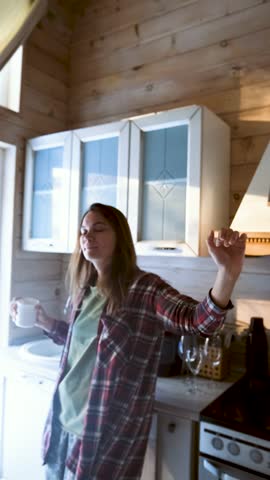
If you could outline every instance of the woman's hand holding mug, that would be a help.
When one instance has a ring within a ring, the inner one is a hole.
[[[10,314],[13,321],[18,327],[25,328],[30,328],[34,326],[41,328],[46,331],[50,331],[53,327],[54,319],[48,316],[44,309],[40,304],[39,300],[34,298],[28,297],[16,297],[11,300],[10,306]]]

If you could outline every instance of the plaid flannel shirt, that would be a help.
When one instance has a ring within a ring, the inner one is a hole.
[[[181,294],[155,274],[140,271],[140,274],[130,287],[125,300],[114,316],[106,314],[106,305],[100,317],[98,332],[98,342],[96,362],[89,386],[89,390],[83,435],[77,442],[65,464],[75,475],[76,480],[138,480],[141,474],[151,421],[156,382],[164,331],[170,331],[179,335],[186,332],[203,335],[211,334],[224,323],[226,310],[215,306],[209,294],[201,303]],[[57,388],[64,375],[73,327],[84,293],[82,292],[71,314],[70,324],[56,320],[54,329],[49,335],[58,343],[65,343],[60,365],[60,370],[53,399],[53,403],[44,429],[43,446],[43,459],[46,464],[55,417],[58,407]]]

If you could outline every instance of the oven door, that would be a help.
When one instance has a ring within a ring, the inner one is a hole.
[[[266,476],[260,473],[250,473],[242,469],[237,467],[233,467],[219,460],[213,460],[200,455],[199,460],[199,480],[256,480],[269,479],[269,476]]]

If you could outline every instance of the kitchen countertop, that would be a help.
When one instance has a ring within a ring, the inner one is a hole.
[[[20,354],[20,346],[9,346],[11,347],[0,348],[0,363],[1,367],[0,374],[6,377],[13,376],[22,374],[27,375],[31,375],[37,377],[41,377],[45,379],[50,381],[55,382],[58,374],[58,362],[54,361],[45,362],[35,361],[29,361],[24,359]]]
[[[199,417],[200,411],[204,408],[227,389],[242,376],[242,373],[236,373],[231,375],[222,381],[215,381],[200,377],[196,377],[195,384],[198,388],[198,391],[190,393],[190,382],[189,384],[190,377],[183,376],[166,378],[158,378],[157,382],[155,400],[155,410],[162,411],[165,413],[169,413],[180,416],[195,421],[199,421]]]
[[[154,410],[169,413],[195,421],[199,421],[199,412],[228,388],[234,382],[240,378],[241,373],[236,373],[223,381],[212,381],[198,376],[195,380],[199,390],[195,393],[189,393],[190,385],[187,377],[183,376],[164,378],[158,377],[156,388]],[[20,355],[19,350],[20,346],[13,346],[0,349],[0,356],[1,374],[6,377],[20,375],[28,375],[36,378],[40,377],[50,382],[55,382],[58,374],[58,367],[57,362],[53,361],[47,362],[31,361],[23,359]]]

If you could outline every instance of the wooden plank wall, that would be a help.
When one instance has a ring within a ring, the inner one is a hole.
[[[32,34],[25,46],[21,112],[17,115],[0,107],[0,140],[17,145],[16,204],[12,294],[36,295],[53,311],[59,304],[61,282],[68,260],[67,256],[21,252],[21,235],[25,140],[33,136],[110,121],[128,116],[195,103],[207,106],[227,122],[232,127],[231,215],[233,215],[246,189],[270,136],[270,49],[270,1],[256,0],[135,0],[92,0],[82,2],[88,5],[73,27],[70,16],[64,11],[65,1],[49,0],[49,12]],[[246,272],[243,290],[247,296],[258,286],[266,284],[264,276],[254,268],[256,280]],[[13,327],[12,334],[14,338],[24,333]]]
[[[147,0],[100,0],[88,2],[88,6],[77,22],[72,38],[71,53],[71,88],[69,106],[69,128],[105,122],[128,116],[195,103],[207,106],[231,126],[232,136],[230,217],[234,215],[270,137],[270,0]]]
[[[62,272],[61,255],[25,252],[21,251],[21,234],[24,172],[25,142],[27,138],[67,129],[67,112],[69,89],[69,59],[71,36],[71,28],[62,10],[54,0],[49,3],[48,14],[35,29],[25,44],[23,67],[21,109],[19,115],[0,107],[0,140],[15,145],[17,149],[17,163],[16,180],[14,251],[12,281],[12,296],[35,296],[39,298],[51,314],[58,312],[60,290],[59,289]],[[26,332],[16,327],[12,324],[10,330],[11,342],[26,334],[33,335],[37,333],[35,330]]]
[[[25,45],[24,52],[22,83],[21,108],[19,114],[0,107],[0,125],[1,139],[6,142],[24,146],[24,140],[34,136],[66,129],[67,125],[67,108],[69,92],[69,58],[71,35],[71,29],[64,22],[61,13],[52,0],[47,16],[42,20],[32,33]]]

